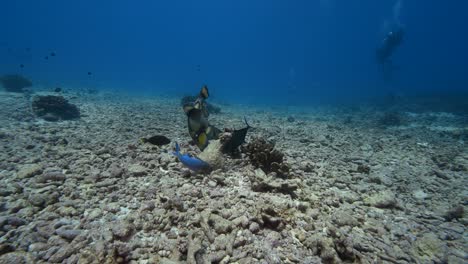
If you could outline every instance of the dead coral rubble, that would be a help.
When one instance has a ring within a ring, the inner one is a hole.
[[[69,103],[64,97],[60,96],[50,96],[36,96],[33,98],[32,105],[33,112],[39,117],[41,117],[48,121],[54,121],[75,119],[80,117],[80,112],[77,106]]]

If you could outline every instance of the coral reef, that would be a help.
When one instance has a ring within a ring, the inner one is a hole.
[[[14,92],[21,93],[25,91],[25,88],[31,87],[32,86],[32,82],[28,79],[23,76],[17,74],[13,74],[9,75],[5,75],[1,77],[0,78],[0,82],[7,92]]]
[[[80,117],[80,112],[77,106],[68,102],[63,96],[56,96],[48,95],[46,96],[36,96],[33,98],[32,105],[33,112],[38,116],[48,121],[54,121],[75,119]]]
[[[260,168],[267,174],[272,172],[276,173],[278,177],[287,178],[289,174],[289,165],[283,161],[284,154],[275,148],[274,144],[266,141],[265,139],[257,137],[251,140],[242,150],[248,156],[250,161],[255,168]]]

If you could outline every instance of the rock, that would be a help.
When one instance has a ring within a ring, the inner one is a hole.
[[[31,204],[38,207],[44,207],[46,202],[47,196],[48,195],[42,194],[33,194],[29,196],[29,199],[28,199]]]
[[[442,259],[446,251],[446,245],[442,241],[437,238],[436,234],[430,233],[426,233],[415,241],[412,251],[418,257],[422,263],[429,263],[436,260],[437,258],[440,260]]]
[[[114,236],[122,240],[124,240],[128,238],[132,233],[134,228],[133,225],[125,221],[120,221],[113,225],[112,230]]]
[[[253,233],[254,234],[256,234],[260,229],[260,225],[256,222],[252,222],[249,227],[249,231]]]
[[[146,167],[143,166],[138,164],[132,164],[128,166],[128,170],[129,174],[135,177],[147,175],[147,171]]]
[[[44,183],[50,181],[63,181],[67,178],[66,177],[61,171],[55,170],[47,170],[49,171],[45,171],[42,175],[38,176],[36,182],[40,183]]]
[[[362,164],[359,164],[357,168],[357,172],[367,174],[371,173],[370,172],[370,167],[366,165]]]
[[[50,262],[54,263],[58,263],[63,261],[67,258],[76,253],[88,243],[87,241],[82,241],[82,242],[71,244],[66,245],[59,247],[59,249],[47,260]]]
[[[392,208],[396,206],[397,205],[397,201],[394,193],[388,190],[385,190],[365,199],[364,202],[369,205],[374,207],[381,208]]]
[[[48,222],[44,221],[40,221],[42,222],[37,223],[36,230],[37,230],[37,234],[42,237],[48,239],[52,234],[53,236],[55,229],[54,231],[53,225]]]
[[[208,182],[208,186],[212,188],[216,187],[217,185],[218,184],[214,181],[210,180]]]
[[[28,248],[28,251],[32,252],[47,251],[50,247],[50,245],[46,243],[41,242],[37,242],[37,243],[30,244]]]
[[[198,155],[199,156],[197,157],[206,162],[210,165],[212,170],[215,170],[223,168],[224,164],[225,158],[222,152],[222,145],[220,141],[221,140],[211,140],[208,145],[203,151],[203,152]]]
[[[214,243],[211,245],[214,246],[215,250],[225,250],[230,242],[230,239],[225,234],[221,234],[215,238]],[[224,256],[220,258],[222,259]]]
[[[248,227],[249,223],[249,218],[248,220],[247,216],[243,215],[241,216],[240,216],[234,219],[232,222],[235,226],[240,226],[244,228]]]
[[[338,211],[332,216],[332,220],[336,225],[340,227],[345,226],[350,226],[352,227],[357,226],[360,224],[359,223],[356,219],[356,218],[344,211],[340,210],[341,211]]]
[[[17,177],[21,179],[28,178],[38,175],[41,173],[42,173],[43,168],[42,165],[38,164],[28,164],[23,166],[22,166],[18,172],[17,173]]]
[[[274,216],[272,216],[268,214],[263,214],[262,217],[262,219],[264,227],[274,230],[279,231],[283,230],[285,226],[283,222],[285,221],[282,218]]]
[[[165,258],[163,258],[159,260],[159,263],[162,264],[181,264],[179,263],[181,262],[172,260]]]
[[[13,245],[5,243],[1,243],[3,244],[0,244],[0,255],[1,255],[11,252],[15,251],[15,247]]]
[[[418,200],[423,200],[427,198],[428,198],[429,195],[422,190],[417,190],[413,192],[413,197]]]
[[[294,198],[296,195],[295,191],[298,189],[298,182],[294,180],[287,180],[271,176],[265,174],[262,169],[256,169],[253,177],[251,177],[252,186],[252,190],[256,192],[273,192],[287,194]]]
[[[6,217],[3,221],[0,217],[0,226],[3,226],[2,222],[4,222],[9,225],[14,226],[21,226],[26,224],[27,223],[26,220],[23,219],[19,217],[11,216],[10,217]]]
[[[450,221],[454,219],[458,219],[463,217],[464,213],[464,207],[461,205],[457,206],[456,206],[448,210],[443,216],[446,221]]]
[[[111,178],[119,178],[123,175],[124,171],[123,169],[119,167],[119,165],[114,164],[110,166],[109,170],[109,174]]]
[[[232,229],[232,223],[228,220],[227,220],[220,216],[215,214],[211,214],[209,220],[210,224],[211,222],[213,226],[216,233],[221,234],[225,234],[231,231]]]
[[[72,240],[80,234],[81,232],[80,230],[76,230],[67,228],[67,226],[64,226],[56,230],[56,234],[65,239],[70,241]]]
[[[16,252],[12,252],[4,254],[0,256],[0,264],[31,264],[36,263],[36,262],[31,254],[23,251],[14,251]]]
[[[187,209],[184,202],[179,195],[174,195],[174,196],[167,200],[164,205],[164,208],[168,210],[175,209],[182,212],[185,212]]]
[[[92,221],[96,219],[101,216],[102,212],[102,210],[98,208],[96,208],[92,210],[89,212],[90,211],[86,211],[85,215],[86,217],[86,213],[88,213],[86,218],[88,219],[86,220]]]
[[[141,205],[140,210],[143,211],[152,211],[155,207],[155,203],[152,201],[148,201],[146,202],[145,202]]]

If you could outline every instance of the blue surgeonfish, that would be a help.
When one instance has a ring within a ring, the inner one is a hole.
[[[206,162],[200,159],[195,157],[191,157],[190,155],[186,154],[181,154],[180,152],[180,148],[177,142],[175,144],[176,149],[173,153],[179,160],[184,165],[191,170],[196,172],[201,171],[206,171],[210,169],[210,165]]]

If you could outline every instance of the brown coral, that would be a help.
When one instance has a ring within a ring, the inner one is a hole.
[[[274,148],[274,144],[269,142],[262,138],[255,138],[248,144],[242,148],[243,152],[246,153],[254,167],[260,168],[267,174],[274,172],[278,177],[285,178],[289,177],[289,165],[283,161],[284,154]]]
[[[32,108],[34,112],[37,116],[41,117],[48,121],[57,121],[61,119],[64,120],[75,119],[80,117],[80,112],[77,106],[69,103],[64,97],[60,96],[50,96],[34,96],[32,103]]]

